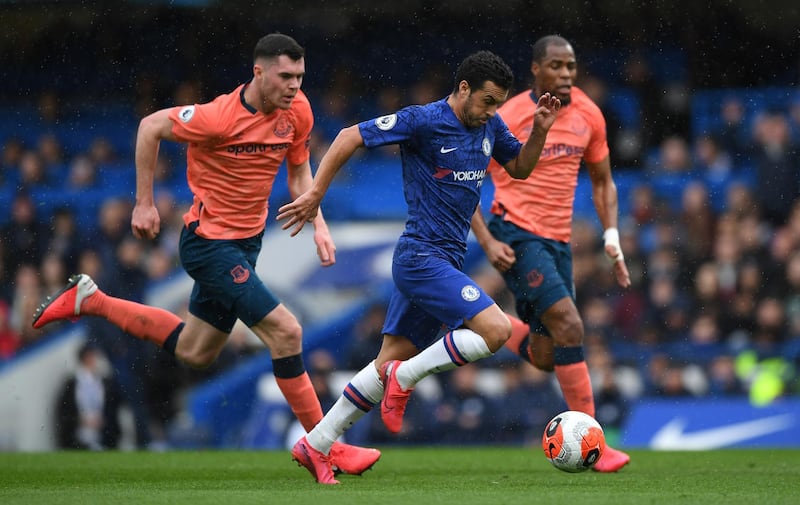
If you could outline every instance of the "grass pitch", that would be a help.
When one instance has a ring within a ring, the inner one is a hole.
[[[240,452],[214,451],[153,453],[143,452],[64,452],[33,454],[0,453],[0,504],[112,504],[182,504],[201,505],[278,504],[349,505],[353,504],[404,505],[454,504],[460,505],[681,504],[800,504],[800,450],[730,450],[699,452],[668,452],[630,451],[633,461],[618,474],[567,474],[554,469],[538,450],[516,448],[385,448],[382,459],[362,477],[340,475],[341,486],[324,486],[316,484],[306,470],[293,463],[288,452]]]

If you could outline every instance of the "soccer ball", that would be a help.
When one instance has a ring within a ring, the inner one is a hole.
[[[601,456],[605,448],[605,436],[602,428],[596,420],[587,414],[577,411],[565,411],[555,416],[548,424],[544,431],[542,439],[542,446],[546,456],[553,466],[562,471],[573,473],[582,472],[591,468]]]

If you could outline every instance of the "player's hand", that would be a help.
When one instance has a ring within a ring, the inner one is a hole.
[[[625,288],[630,287],[631,284],[630,275],[625,262],[623,258],[614,262],[613,268],[617,282],[621,287]]]
[[[320,200],[314,197],[311,192],[306,192],[291,202],[280,207],[276,219],[279,220],[287,220],[282,226],[283,231],[293,227],[295,228],[291,231],[291,236],[295,236],[302,230],[306,223],[312,222],[318,214]]]
[[[489,261],[493,267],[502,273],[507,271],[515,264],[516,260],[515,253],[512,247],[505,243],[498,240],[490,240],[484,247],[485,252]]]
[[[136,205],[133,210],[132,214],[131,223],[132,232],[137,239],[154,239],[160,233],[160,217],[157,208],[153,205]]]
[[[329,231],[323,220],[321,218],[315,227],[314,239],[317,249],[317,253],[320,260],[321,266],[325,267],[334,265],[336,260],[335,255],[336,248]]]
[[[552,95],[548,92],[543,94],[539,99],[537,103],[537,107],[534,114],[534,123],[533,128],[545,134],[552,126],[556,118],[561,106],[560,99]]]
[[[609,228],[604,233],[604,251],[606,256],[612,264],[617,282],[621,287],[626,288],[631,286],[630,275],[625,262],[619,240],[619,234],[616,228]]]

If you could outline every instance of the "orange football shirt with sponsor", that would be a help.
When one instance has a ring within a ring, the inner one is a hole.
[[[263,114],[244,101],[244,90],[247,84],[243,84],[231,93],[220,96],[208,103],[173,108],[169,115],[173,122],[172,132],[179,140],[187,143],[187,180],[194,197],[192,207],[183,217],[185,224],[200,220],[196,234],[208,239],[240,239],[255,236],[264,229],[268,212],[268,200],[275,178],[284,159],[292,165],[302,164],[309,159],[308,143],[313,124],[313,114],[307,98],[302,92],[298,93],[288,110],[277,109],[269,114]]]
[[[570,105],[561,108],[553,125],[549,131],[538,163],[530,176],[523,180],[511,178],[501,165],[492,160],[489,169],[495,189],[491,212],[538,236],[564,242],[570,241],[574,198],[581,158],[591,163],[602,161],[609,153],[605,120],[600,110],[585,93],[576,87],[572,87]],[[498,113],[519,140],[525,142],[530,136],[534,114],[537,105],[530,89],[511,98],[499,108]]]

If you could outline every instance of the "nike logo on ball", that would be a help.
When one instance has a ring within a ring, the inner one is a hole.
[[[453,151],[458,149],[458,147],[449,148],[445,148],[443,145],[440,150],[440,153],[445,154]]]

